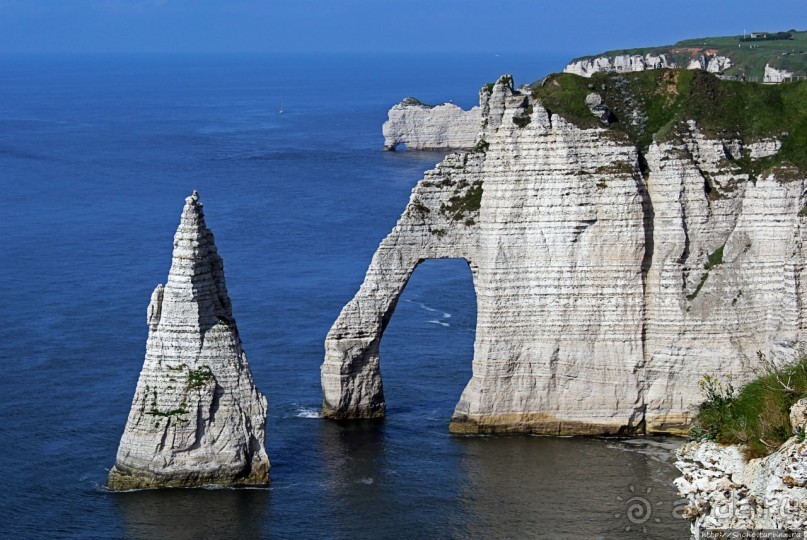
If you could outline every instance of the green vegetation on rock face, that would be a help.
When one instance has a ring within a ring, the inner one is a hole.
[[[687,120],[695,120],[699,130],[707,136],[728,139],[740,139],[747,143],[770,138],[782,139],[782,149],[775,156],[752,163],[748,160],[737,160],[736,165],[754,175],[776,166],[807,171],[807,81],[770,85],[724,80],[700,70],[673,70],[666,69],[627,73],[598,73],[586,78],[571,74],[555,74],[532,86],[533,97],[541,101],[548,110],[583,128],[604,127],[584,102],[590,92],[597,92],[616,119],[607,128],[626,137],[644,153],[653,140],[675,140],[687,130]]]
[[[522,127],[526,127],[531,121],[531,116],[533,112],[533,106],[529,105],[526,109],[519,114],[513,117],[513,121],[517,126]]]
[[[473,153],[486,152],[489,147],[490,146],[488,142],[483,139],[480,139],[476,144],[470,151],[470,153]]]
[[[481,181],[477,181],[469,185],[466,181],[460,181],[455,188],[455,194],[450,197],[447,204],[445,203],[441,204],[440,213],[454,221],[463,221],[466,226],[474,225],[475,221],[466,215],[476,213],[480,209],[483,190]]]
[[[695,290],[690,294],[685,297],[691,301],[697,297],[709,276],[710,271],[716,266],[723,263],[723,253],[725,245],[724,245],[708,256],[707,262],[704,264],[705,271],[701,278],[701,279]]]
[[[789,410],[795,402],[807,395],[807,358],[793,365],[777,369],[762,354],[758,353],[764,375],[743,387],[737,392],[730,383],[724,383],[710,375],[705,375],[700,384],[706,399],[700,406],[690,434],[694,439],[711,440],[724,444],[743,444],[748,457],[760,457],[774,451],[785,441],[793,435],[793,428],[790,423]]]
[[[402,100],[401,104],[405,106],[418,106],[426,108],[433,108],[437,105],[428,104],[424,103],[418,99],[414,97],[408,97]]]
[[[720,264],[723,262],[723,254],[725,245],[721,246],[711,254],[710,254],[706,263],[705,268],[707,271]]]
[[[160,411],[155,408],[145,413],[152,416],[166,417],[186,415],[188,411],[184,408],[180,408],[174,409],[170,411]]]
[[[193,390],[206,386],[210,381],[214,380],[214,375],[209,366],[205,365],[198,369],[190,369],[185,363],[174,366],[166,366],[169,372],[178,372],[187,369],[187,382],[182,392],[182,399],[177,408],[169,410],[160,410],[158,407],[158,397],[157,390],[150,391],[147,385],[146,389],[146,393],[151,395],[150,409],[145,414],[155,417],[173,418],[178,421],[188,421],[182,417],[188,413],[188,393]],[[168,385],[166,390],[174,390],[175,387]],[[170,378],[171,382],[176,380],[174,378]]]
[[[774,40],[766,39],[748,39],[743,41],[743,35],[689,39],[680,41],[673,45],[617,50],[609,51],[599,55],[582,57],[575,60],[604,56],[628,55],[665,54],[667,59],[682,68],[686,68],[690,60],[705,52],[730,58],[733,65],[723,73],[732,76],[739,76],[745,73],[759,81],[763,77],[765,64],[769,64],[773,67],[790,71],[797,75],[807,75],[807,31],[790,30],[791,38]]]
[[[189,370],[188,375],[187,389],[189,390],[205,386],[208,382],[214,378],[213,374],[209,366],[206,365],[197,370]]]
[[[417,213],[422,217],[431,212],[430,210],[421,200],[417,199],[413,201],[412,206],[413,210]]]

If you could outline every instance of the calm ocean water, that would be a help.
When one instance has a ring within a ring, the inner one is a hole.
[[[671,516],[676,499],[670,453],[679,441],[449,436],[446,425],[470,375],[476,303],[467,266],[459,261],[429,261],[416,271],[385,335],[381,353],[389,417],[379,425],[339,425],[316,418],[320,402],[319,373],[325,334],[342,307],[357,290],[375,247],[394,225],[418,179],[442,157],[433,153],[384,153],[380,130],[387,108],[409,94],[431,103],[450,99],[466,107],[476,104],[478,87],[509,71],[520,85],[561,68],[567,56],[455,56],[407,57],[167,57],[7,58],[0,60],[0,286],[5,308],[0,312],[0,476],[0,536],[19,538],[244,538],[515,537],[592,538],[687,537],[688,525]],[[147,305],[153,287],[168,277],[173,236],[185,196],[198,189],[222,256],[235,314],[256,382],[270,401],[267,444],[274,482],[268,490],[176,490],[113,494],[102,488],[126,420],[145,350]],[[648,503],[649,514],[629,520],[627,506]],[[281,99],[287,113],[277,115]]]

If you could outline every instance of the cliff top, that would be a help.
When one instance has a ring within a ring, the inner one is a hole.
[[[766,63],[772,67],[793,72],[796,75],[807,75],[807,31],[789,30],[785,32],[756,32],[743,35],[697,38],[682,40],[672,45],[614,50],[595,55],[590,55],[577,58],[572,61],[584,60],[599,57],[612,57],[620,55],[666,54],[668,60],[685,67],[691,59],[703,54],[726,56],[731,59],[733,65],[724,71],[725,75],[740,76],[744,73],[751,74],[763,73]]]
[[[399,105],[404,106],[418,106],[426,108],[433,108],[438,105],[432,104],[427,104],[412,96],[404,98]]]
[[[724,80],[700,70],[659,69],[632,73],[596,73],[590,79],[567,73],[554,74],[532,85],[533,98],[540,100],[550,112],[557,113],[582,128],[603,127],[625,135],[640,149],[645,150],[653,140],[672,140],[687,130],[689,120],[694,120],[699,130],[707,136],[730,140],[739,139],[746,143],[776,138],[782,140],[782,148],[776,155],[754,161],[737,160],[737,164],[755,175],[773,166],[792,165],[803,171],[807,170],[807,80],[775,86]],[[590,93],[597,93],[607,110],[607,122],[592,114]]]

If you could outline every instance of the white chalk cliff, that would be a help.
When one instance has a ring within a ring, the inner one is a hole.
[[[794,73],[790,71],[773,67],[766,63],[764,71],[763,82],[768,83],[780,83],[792,80]]]
[[[424,104],[418,100],[410,97],[403,100],[388,111],[388,120],[383,124],[382,129],[385,141],[384,148],[391,151],[401,144],[405,144],[408,150],[430,150],[465,149],[473,147],[479,133],[481,114],[479,106],[466,111],[454,104],[448,103],[433,106]]]
[[[713,442],[690,442],[678,449],[676,465],[683,475],[675,480],[676,486],[689,503],[682,513],[690,519],[692,536],[697,538],[701,529],[775,529],[804,530],[807,526],[807,444],[803,436],[806,421],[807,399],[803,399],[791,408],[791,423],[800,434],[792,437],[769,456],[748,461],[738,446],[723,446]]]
[[[465,258],[472,271],[478,311],[472,375],[456,407],[450,429],[457,433],[516,432],[588,434],[683,431],[701,397],[697,382],[702,374],[732,375],[739,384],[750,375],[757,350],[783,361],[794,358],[807,329],[807,295],[802,287],[806,262],[804,208],[807,177],[773,171],[752,180],[732,160],[749,154],[751,142],[757,156],[779,149],[778,142],[710,139],[693,122],[683,125],[680,139],[652,143],[642,156],[626,136],[603,127],[581,129],[548,109],[536,97],[515,91],[510,77],[502,77],[491,90],[481,92],[481,137],[473,151],[451,154],[419,182],[396,226],[378,247],[358,294],[345,306],[327,336],[321,372],[324,416],[337,419],[372,418],[386,414],[378,346],[403,288],[419,263],[430,258]]]
[[[656,69],[676,67],[674,63],[669,61],[664,53],[657,55],[649,53],[645,55],[634,55],[626,54],[610,56],[599,56],[572,61],[564,68],[563,72],[576,74],[585,77],[591,77],[594,73],[603,72],[635,72]]]
[[[707,71],[711,73],[721,73],[731,67],[732,63],[730,58],[724,56],[702,52],[695,57],[691,59],[687,66],[687,69],[699,69]]]
[[[624,54],[595,56],[572,61],[564,69],[564,73],[571,73],[590,78],[594,73],[607,72],[635,72],[655,69],[672,68],[680,67],[664,53],[657,54],[649,53],[644,55],[636,54]],[[713,73],[721,73],[732,66],[731,58],[702,51],[690,59],[686,65],[686,69],[701,69]]]
[[[265,448],[266,399],[255,387],[237,329],[225,283],[222,259],[218,255],[212,234],[206,226],[199,195],[195,192],[186,201],[175,237],[172,263],[166,286],[158,285],[151,297],[147,314],[149,332],[145,359],[115,463],[109,474],[108,487],[113,490],[211,485],[267,485],[270,465]]]

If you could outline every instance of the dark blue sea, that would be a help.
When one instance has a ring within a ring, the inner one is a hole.
[[[184,56],[8,57],[0,59],[0,439],[0,536],[10,538],[566,538],[686,538],[689,524],[672,516],[676,500],[671,452],[680,441],[671,439],[625,440],[529,437],[453,437],[447,431],[452,410],[470,376],[476,309],[469,269],[461,261],[426,261],[413,276],[384,337],[381,352],[388,416],[382,424],[342,425],[319,419],[319,373],[325,333],[358,288],[376,246],[394,225],[421,174],[442,158],[440,153],[382,152],[381,126],[389,107],[410,94],[424,101],[475,105],[479,87],[505,73],[514,73],[518,85],[562,68],[568,56]],[[126,419],[145,351],[147,306],[153,286],[167,280],[173,237],[185,196],[198,189],[224,265],[234,312],[256,382],[270,402],[267,442],[274,483],[266,490],[173,490],[109,494],[104,487]]]

